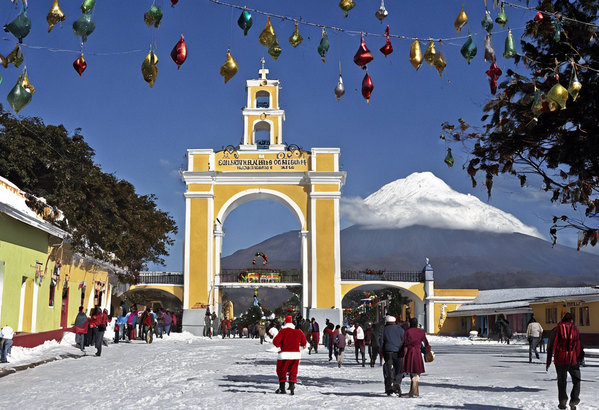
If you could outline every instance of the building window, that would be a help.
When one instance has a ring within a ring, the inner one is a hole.
[[[546,314],[545,321],[548,324],[553,323],[557,323],[557,308],[546,308],[545,311],[545,316]]]
[[[258,91],[256,94],[256,108],[270,108],[270,95],[268,92],[264,91]]]
[[[579,310],[579,325],[582,326],[590,326],[589,307],[580,307]]]

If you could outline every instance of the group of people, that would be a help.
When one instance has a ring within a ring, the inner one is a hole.
[[[94,307],[90,312],[89,318],[84,311],[84,307],[80,305],[78,314],[76,317],[74,326],[76,335],[76,341],[82,352],[85,352],[85,346],[94,346],[96,350],[95,356],[101,356],[103,341],[103,337],[106,330],[106,327],[109,322],[107,309],[102,310],[99,306]]]

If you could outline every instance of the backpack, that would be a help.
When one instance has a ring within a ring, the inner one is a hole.
[[[570,323],[560,322],[557,327],[557,331],[555,343],[555,349],[556,361],[559,357],[559,361],[565,364],[577,364],[577,354],[579,338],[578,330],[572,325]]]

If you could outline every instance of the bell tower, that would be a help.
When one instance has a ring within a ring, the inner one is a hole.
[[[259,71],[260,78],[247,80],[246,85],[247,99],[246,106],[243,110],[244,128],[244,133],[243,140],[239,147],[239,151],[256,151],[268,150],[277,152],[281,152],[285,150],[283,143],[283,122],[285,119],[285,112],[279,108],[279,96],[280,82],[276,79],[268,79],[267,75],[270,71],[264,67],[265,60],[262,57],[262,67]]]

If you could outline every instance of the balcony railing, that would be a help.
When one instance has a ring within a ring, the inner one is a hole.
[[[360,271],[362,272],[354,271],[343,271],[341,274],[341,279],[347,281],[389,281],[412,282],[424,282],[424,271]]]
[[[183,273],[179,272],[141,272],[139,276],[139,284],[160,284],[183,285],[184,283],[184,278]]]
[[[264,268],[252,268],[248,269],[221,269],[220,282],[223,283],[301,283],[302,277],[301,273],[296,270],[266,269]]]

